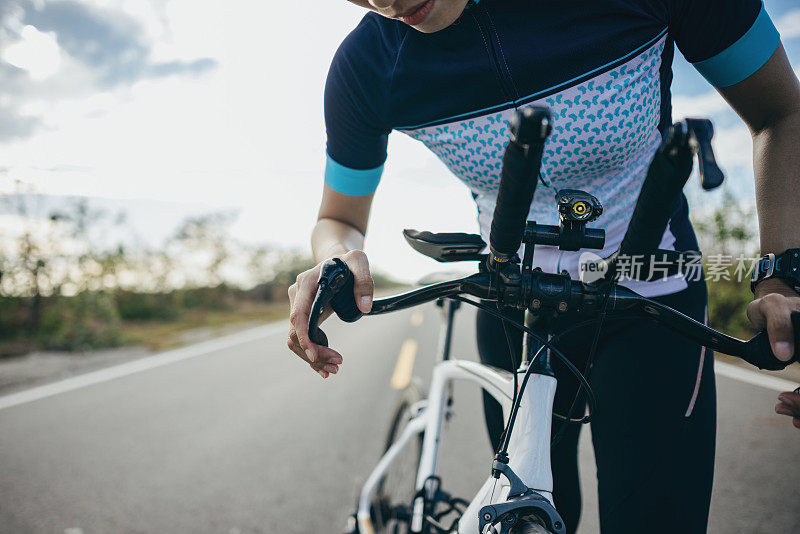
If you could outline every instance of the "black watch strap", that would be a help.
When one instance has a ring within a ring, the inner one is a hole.
[[[792,287],[796,292],[800,293],[800,249],[790,249],[780,254],[768,254],[759,259],[754,266],[751,282],[751,289],[754,293],[757,285],[764,280],[771,278],[778,278],[782,280]]]

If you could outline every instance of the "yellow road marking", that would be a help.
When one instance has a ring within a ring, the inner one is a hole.
[[[409,339],[404,341],[401,347],[396,365],[390,383],[391,387],[397,390],[401,390],[408,386],[411,380],[414,363],[418,345],[417,341],[413,339]]]
[[[424,313],[421,309],[417,309],[411,316],[411,322],[412,326],[418,327],[423,324],[424,318]]]

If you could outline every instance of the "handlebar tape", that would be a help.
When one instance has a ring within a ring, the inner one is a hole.
[[[782,361],[775,357],[772,351],[768,336],[766,331],[762,331],[747,342],[746,341],[745,352],[741,358],[760,369],[774,371],[781,370],[790,364],[797,361],[800,354],[800,313],[793,313],[791,317],[795,338],[794,353],[793,357],[788,361]]]
[[[692,171],[693,154],[688,150],[678,150],[677,154],[668,154],[663,144],[655,155],[649,169],[636,204],[630,224],[619,249],[619,256],[649,255],[658,249],[667,225],[674,211],[681,192]]]
[[[490,231],[490,248],[495,259],[507,260],[513,257],[521,245],[528,215],[535,191],[545,142],[551,128],[550,111],[546,108],[532,106],[516,112],[510,124],[511,139],[505,151],[497,200]]]

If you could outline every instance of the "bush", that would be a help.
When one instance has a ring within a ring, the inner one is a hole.
[[[0,339],[14,339],[19,337],[24,333],[29,316],[29,303],[24,298],[14,297],[0,296]]]
[[[117,290],[114,295],[120,318],[124,320],[171,320],[177,318],[181,311],[181,303],[175,292],[165,293],[142,293],[125,290]]]
[[[693,221],[706,259],[718,254],[730,256],[735,263],[739,257],[750,258],[758,255],[756,237],[754,230],[756,217],[755,206],[749,202],[740,202],[730,192],[725,192],[720,205]],[[749,337],[755,332],[746,316],[746,307],[752,299],[748,280],[737,275],[735,265],[727,268],[728,280],[721,278],[708,281],[710,324],[715,328],[739,337]]]
[[[749,283],[737,281],[731,273],[731,280],[708,281],[709,305],[709,322],[711,326],[728,334],[745,338],[751,337],[755,331],[746,316],[746,307],[752,300],[752,294],[749,288]]]
[[[38,342],[45,348],[52,350],[80,351],[103,347],[112,347],[120,345],[122,341],[122,334],[119,315],[113,293],[106,291],[85,291],[73,297],[55,299],[44,310],[36,337]]]
[[[184,308],[189,309],[222,310],[227,310],[232,309],[235,305],[236,300],[240,299],[244,292],[238,289],[223,284],[213,287],[205,287],[185,289],[179,291],[182,302]]]

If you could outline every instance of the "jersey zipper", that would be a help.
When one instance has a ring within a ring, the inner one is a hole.
[[[480,5],[474,0],[468,0],[466,12],[471,16],[479,33],[496,75],[500,86],[506,100],[512,104],[517,110],[520,97],[515,82],[506,61],[498,33],[490,15],[484,5]],[[560,272],[561,251],[557,251],[555,260],[556,272]]]
[[[469,0],[468,7],[468,12],[473,19],[483,41],[486,52],[489,57],[498,79],[500,85],[506,99],[511,102],[515,109],[518,107],[517,102],[519,99],[516,89],[516,85],[504,59],[500,61],[503,54],[498,35],[490,16],[484,6],[480,5],[474,0]]]

